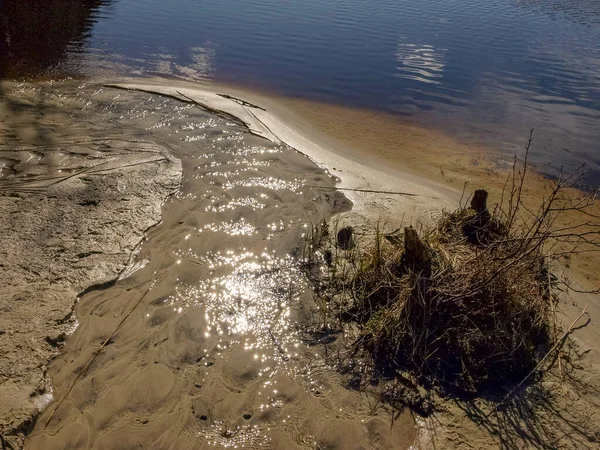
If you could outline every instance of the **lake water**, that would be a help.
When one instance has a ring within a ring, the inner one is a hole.
[[[442,129],[466,140],[489,144],[509,154],[521,153],[530,128],[535,128],[538,141],[534,160],[553,165],[543,170],[552,172],[565,163],[570,169],[584,162],[593,170],[594,180],[600,181],[600,3],[596,0],[423,0],[357,0],[337,1],[251,0],[243,2],[230,0],[102,0],[43,2],[39,1],[5,0],[0,5],[0,72],[3,77],[37,76],[158,75],[241,84],[286,95],[381,110],[407,116],[420,123]]]

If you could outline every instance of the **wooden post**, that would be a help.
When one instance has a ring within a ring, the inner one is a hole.
[[[475,191],[471,203],[471,209],[475,211],[476,215],[464,224],[463,231],[469,242],[476,245],[479,245],[487,243],[490,237],[490,232],[492,231],[489,226],[491,218],[491,215],[487,208],[487,204],[488,194],[487,190],[480,189]]]
[[[350,250],[353,246],[353,231],[352,227],[344,227],[338,231],[337,236],[337,246],[343,250]]]

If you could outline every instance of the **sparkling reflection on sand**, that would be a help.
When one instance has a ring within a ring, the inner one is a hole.
[[[78,95],[83,109],[72,117],[61,115],[61,122],[82,121],[88,140],[107,135],[120,137],[125,160],[160,145],[179,159],[184,173],[180,191],[163,206],[163,223],[151,229],[114,286],[84,294],[75,310],[80,323],[49,370],[56,400],[66,398],[47,427],[43,427],[57,404],[55,400],[44,410],[31,437],[31,448],[132,448],[139,446],[190,448],[244,448],[249,447],[302,448],[338,442],[341,448],[382,446],[407,448],[416,436],[413,420],[406,414],[390,434],[391,412],[382,407],[378,417],[373,417],[369,396],[347,389],[320,340],[321,313],[301,268],[306,229],[330,217],[336,205],[344,205],[344,197],[331,189],[337,180],[295,150],[248,134],[246,128],[209,114],[190,104],[157,95],[70,84],[56,87],[44,120],[54,120],[54,110]],[[41,156],[56,158],[65,169],[72,167],[69,144],[62,144],[60,152]],[[85,373],[81,372],[100,342],[108,342]],[[88,205],[93,215],[102,202]],[[76,133],[76,127],[63,126],[64,132]],[[335,345],[335,332],[325,344]],[[115,193],[120,199],[125,191],[117,189]]]

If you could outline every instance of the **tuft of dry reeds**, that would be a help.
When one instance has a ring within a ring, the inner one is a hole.
[[[374,244],[364,251],[337,251],[327,285],[335,291],[332,302],[342,306],[340,318],[359,324],[359,335],[354,345],[356,351],[368,356],[373,369],[380,374],[409,373],[425,387],[435,386],[445,393],[475,394],[483,389],[517,382],[529,376],[557,340],[553,320],[557,291],[566,286],[566,281],[552,275],[553,264],[563,255],[600,250],[600,218],[591,210],[599,190],[578,191],[584,176],[582,171],[555,180],[536,210],[525,204],[523,194],[527,160],[519,170],[516,163],[499,204],[489,211],[486,191],[476,191],[469,206],[461,206],[457,211],[445,213],[433,228],[419,234],[410,227],[404,229],[403,239],[377,231]]]
[[[356,345],[370,353],[378,365],[407,369],[419,380],[449,389],[472,392],[492,383],[521,379],[535,365],[538,350],[550,346],[549,322],[551,308],[550,281],[547,264],[542,252],[542,242],[524,240],[509,232],[505,222],[493,217],[482,227],[473,226],[482,220],[474,210],[467,208],[443,216],[436,228],[426,235],[420,243],[425,258],[416,258],[406,251],[407,237],[417,233],[409,228],[405,230],[405,244],[401,246],[384,245],[374,250],[369,262],[361,266],[351,279],[354,308],[353,317],[365,326]]]

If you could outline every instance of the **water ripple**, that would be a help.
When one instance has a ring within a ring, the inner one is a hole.
[[[583,148],[599,153],[600,129],[587,119],[600,115],[600,5],[597,0],[469,0],[343,1],[215,0],[166,2],[159,0],[94,1],[88,12],[82,5],[73,19],[73,29],[65,31],[64,23],[51,21],[41,35],[45,42],[35,42],[38,35],[27,31],[40,29],[34,17],[13,6],[0,10],[0,34],[10,36],[9,43],[15,50],[0,58],[0,67],[22,72],[29,66],[34,73],[80,75],[157,75],[201,81],[217,81],[240,84],[294,96],[398,113],[465,138],[493,145],[497,142],[511,142],[511,148],[518,148],[521,130],[535,128],[539,134],[557,144],[547,148],[545,163],[583,162]],[[36,54],[36,48],[48,49],[47,40],[53,45],[46,55]],[[198,142],[204,136],[186,136],[190,142]],[[572,149],[567,159],[563,146]]]
[[[399,63],[398,69],[400,73],[397,75],[400,77],[417,81],[429,84],[441,84],[445,65],[444,60],[444,55],[445,49],[437,49],[430,45],[424,44],[420,45],[400,42],[396,53],[396,57]]]

